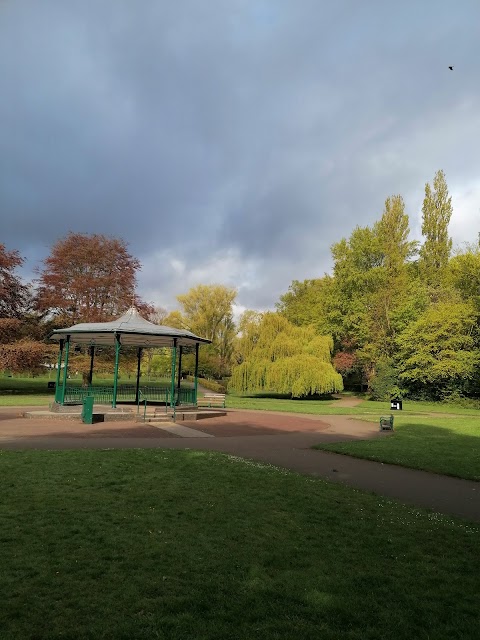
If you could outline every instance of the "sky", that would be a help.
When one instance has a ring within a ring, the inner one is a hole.
[[[223,284],[238,289],[236,314],[245,309],[271,309],[293,281],[319,277],[332,269],[330,247],[358,226],[372,225],[381,216],[386,196],[400,193],[405,200],[412,238],[421,239],[421,209],[425,185],[443,168],[454,204],[450,232],[455,245],[476,240],[480,227],[480,4],[478,0],[443,1],[339,0],[176,0],[0,0],[0,242],[25,257],[24,276],[29,278],[54,243],[70,231],[122,237],[142,264],[137,291],[143,299],[170,310],[178,307],[176,297],[198,284]]]

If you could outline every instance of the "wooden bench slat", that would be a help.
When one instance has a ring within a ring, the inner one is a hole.
[[[213,406],[211,404],[220,405],[225,408],[225,400],[226,394],[210,393],[206,393],[201,397],[197,398],[197,404],[200,404],[208,406]]]

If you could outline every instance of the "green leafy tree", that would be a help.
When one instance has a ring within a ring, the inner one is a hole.
[[[374,229],[379,241],[380,248],[383,254],[383,265],[387,272],[389,282],[395,281],[398,278],[405,275],[407,261],[416,255],[418,242],[409,240],[409,220],[408,216],[405,212],[405,205],[401,195],[393,195],[386,199],[383,213],[380,221],[376,223]]]
[[[399,386],[399,373],[392,359],[383,358],[376,363],[375,372],[370,381],[369,388],[370,399],[383,401],[388,400],[393,397],[401,398],[406,394],[407,390]]]
[[[143,366],[141,371],[145,371],[148,381],[150,377],[153,371],[152,367],[153,361],[153,356],[161,354],[162,349],[148,348],[143,350],[142,359]],[[168,312],[165,308],[157,306],[152,308],[152,310],[147,317],[149,321],[155,324],[165,326],[174,326],[166,324],[166,319],[168,316]]]
[[[236,330],[233,318],[233,305],[237,294],[236,290],[222,285],[198,285],[185,294],[176,296],[183,308],[182,312],[176,312],[175,321],[180,323],[184,328],[212,341],[211,345],[200,348],[199,371],[205,376],[219,379],[229,374],[232,360]],[[185,368],[191,370],[193,365],[193,355],[185,357]],[[170,320],[170,315],[166,320]]]
[[[234,363],[240,364],[249,357],[256,346],[260,337],[260,332],[263,314],[259,312],[251,310],[246,310],[241,316],[238,325],[238,331],[234,343]]]
[[[334,335],[336,343],[343,352],[346,344],[349,352],[355,354],[355,366],[354,377],[367,384],[374,370],[374,363],[386,347],[386,334],[380,322],[385,315],[380,294],[386,286],[386,274],[384,266],[384,253],[377,229],[368,227],[356,227],[348,239],[343,239],[332,246],[332,255],[334,263],[334,283],[335,301],[333,307],[333,312],[336,322],[336,329]]]
[[[327,275],[321,278],[301,281],[294,280],[286,293],[281,296],[279,301],[276,305],[277,310],[296,326],[313,326],[318,333],[332,334],[335,328],[334,303],[333,299],[334,291],[334,281],[331,276]]]
[[[422,208],[422,233],[425,239],[420,251],[420,264],[423,277],[427,284],[434,288],[439,288],[442,284],[452,247],[452,241],[448,234],[449,223],[452,215],[452,205],[444,172],[440,170],[434,175],[433,188],[427,182],[425,186],[425,195]]]
[[[449,283],[461,296],[464,301],[471,301],[480,312],[480,246],[471,244],[466,246],[464,251],[458,253],[449,260],[447,279]]]
[[[415,254],[417,250],[417,242],[409,240],[409,219],[406,213],[403,199],[399,194],[386,198],[382,219],[374,225],[374,231],[382,256],[381,265],[378,269],[376,290],[372,292],[369,307],[368,320],[370,332],[370,350],[375,360],[389,360],[395,349],[395,338],[399,329],[399,315],[411,299],[412,289],[410,278],[416,274],[409,267],[409,261]]]
[[[337,314],[330,319],[337,325],[336,342],[344,359],[349,353],[355,355],[355,368],[352,379],[359,379],[368,385],[375,375],[378,361],[390,359],[395,351],[395,337],[404,327],[405,317],[418,307],[417,302],[412,306],[411,293],[417,291],[418,274],[411,262],[417,251],[417,243],[409,239],[409,220],[402,197],[398,195],[387,197],[381,219],[372,227],[356,227],[348,239],[343,239],[331,248],[334,262],[334,282],[333,289],[336,293]]]
[[[456,390],[462,390],[465,384],[473,378],[479,363],[479,353],[475,347],[478,316],[472,302],[454,301],[431,304],[417,320],[410,323],[398,338],[399,351],[397,357],[400,378],[413,394],[420,394],[438,399]]]
[[[315,333],[314,327],[296,327],[279,313],[267,312],[260,319],[255,345],[247,347],[241,363],[233,367],[230,388],[243,393],[267,392],[289,394],[293,397],[303,397],[311,395],[332,393],[344,389],[341,375],[335,371],[331,363],[331,354],[334,345],[331,336],[321,336]]]

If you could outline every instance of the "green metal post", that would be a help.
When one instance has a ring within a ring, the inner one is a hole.
[[[65,358],[64,363],[63,382],[61,398],[61,404],[64,405],[65,399],[66,386],[67,378],[68,367],[69,351],[70,339],[70,335],[67,335],[65,347]]]
[[[95,349],[94,345],[90,345],[90,357],[91,355],[90,366],[89,377],[88,382],[90,387],[92,385],[94,361]]]
[[[139,384],[140,380],[141,366],[142,348],[140,346],[137,351],[137,371],[136,386],[136,390],[135,401],[138,405],[139,401]]]
[[[63,352],[64,342],[62,338],[59,343],[59,351],[57,365],[56,379],[55,388],[55,402],[60,402],[61,398],[60,390],[59,386],[60,380],[61,365]]]
[[[121,347],[120,340],[120,335],[115,333],[115,358],[114,379],[114,383],[112,403],[112,408],[116,408],[117,389],[118,383],[118,371],[119,361],[120,345]]]
[[[179,349],[178,369],[177,382],[177,386],[180,390],[181,382],[182,358],[183,348],[184,347],[180,346]]]
[[[197,400],[198,378],[198,371],[199,349],[199,343],[196,343],[195,348],[195,363],[194,384],[194,399],[195,405],[197,404]]]
[[[172,354],[171,367],[171,405],[173,409],[175,402],[175,378],[176,356],[177,340],[175,337],[173,340]]]

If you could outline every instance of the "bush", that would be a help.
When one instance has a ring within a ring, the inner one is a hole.
[[[204,387],[214,392],[219,393],[226,393],[226,389],[224,385],[213,380],[202,378],[198,378],[198,383]],[[194,382],[194,376],[185,376],[188,381]]]

